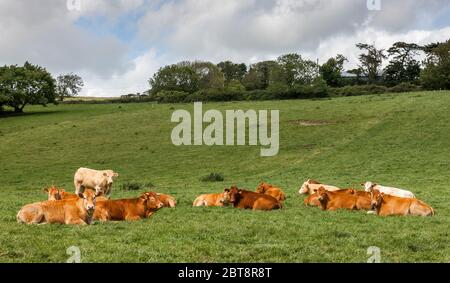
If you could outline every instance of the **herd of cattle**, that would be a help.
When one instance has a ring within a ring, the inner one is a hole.
[[[176,207],[176,199],[169,195],[153,192],[145,192],[135,198],[114,200],[110,198],[113,180],[118,174],[112,170],[95,170],[87,168],[79,168],[76,172],[74,178],[75,193],[68,193],[64,189],[54,186],[44,189],[48,195],[48,200],[34,203],[23,206],[16,216],[19,223],[36,224],[50,223],[73,224],[91,224],[94,220],[103,221],[137,220],[149,217],[162,207]],[[299,194],[308,194],[303,203],[308,206],[315,206],[325,210],[347,209],[352,210],[366,210],[370,213],[384,216],[389,215],[406,215],[429,216],[435,215],[433,208],[422,201],[417,199],[412,192],[397,188],[383,186],[369,182],[362,184],[365,190],[344,189],[309,179],[299,188]],[[263,182],[257,187],[256,192],[239,189],[235,186],[225,189],[222,193],[200,195],[193,202],[193,207],[204,206],[232,206],[236,208],[258,210],[270,210],[283,208],[286,197],[285,193],[278,187]]]

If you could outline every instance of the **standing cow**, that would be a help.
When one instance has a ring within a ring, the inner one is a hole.
[[[75,190],[76,194],[82,193],[85,188],[90,188],[95,190],[98,195],[102,193],[107,197],[109,197],[112,187],[113,182],[113,178],[120,175],[112,170],[97,170],[86,168],[79,168],[76,172],[74,176],[74,180]]]

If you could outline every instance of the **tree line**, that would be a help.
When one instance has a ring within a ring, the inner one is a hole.
[[[276,60],[268,60],[249,65],[225,61],[216,64],[203,61],[185,61],[162,67],[149,79],[149,90],[143,94],[130,94],[122,96],[117,102],[139,102],[143,101],[174,102],[209,101],[290,99],[324,97],[332,95],[342,96],[389,92],[401,92],[422,89],[431,90],[450,89],[450,39],[444,42],[439,42],[421,46],[414,43],[398,42],[386,50],[377,48],[373,45],[360,43],[356,45],[361,52],[358,57],[359,61],[357,68],[349,70],[343,69],[347,58],[341,53],[321,64],[315,61],[304,58],[299,54],[292,53],[279,56]],[[0,67],[0,112],[7,107],[21,113],[26,105],[45,105],[49,103],[57,103],[65,98],[79,94],[84,84],[81,77],[73,73],[59,75],[56,79],[43,67],[26,62],[23,66],[12,65]],[[424,59],[420,60],[420,54]]]
[[[235,97],[237,93],[243,97],[258,98],[257,95],[274,96],[280,98],[284,95],[289,98],[302,97],[327,96],[330,88],[365,89],[357,86],[376,85],[383,89],[393,88],[406,90],[422,88],[429,90],[450,89],[450,40],[421,46],[415,43],[397,42],[387,50],[377,48],[373,45],[360,43],[356,45],[361,52],[358,57],[359,63],[357,68],[345,71],[343,66],[348,60],[344,55],[339,54],[329,59],[321,65],[314,61],[304,58],[299,54],[294,53],[282,55],[275,60],[262,61],[248,66],[242,63],[234,63],[230,61],[224,61],[217,64],[201,61],[190,62],[186,61],[162,67],[149,80],[150,89],[147,95],[154,100],[165,102],[176,102],[200,99],[207,100],[214,97],[224,100]],[[425,59],[421,61],[417,58],[424,53]],[[347,88],[354,85],[356,88]],[[386,67],[382,67],[386,61]]]

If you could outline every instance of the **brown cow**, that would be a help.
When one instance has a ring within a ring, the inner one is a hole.
[[[324,187],[320,187],[317,192],[319,202],[320,202],[322,210],[334,210],[338,209],[361,210],[368,210],[372,207],[368,203],[367,194],[364,192],[357,191],[353,189],[347,189],[336,191],[327,191]]]
[[[258,210],[269,210],[278,209],[282,208],[282,204],[273,197],[269,195],[243,190],[238,189],[237,187],[233,186],[230,190],[230,201],[234,207],[238,208]]]
[[[61,200],[60,189],[54,185],[52,185],[52,186],[48,188],[45,188],[42,190],[48,194],[48,200],[51,201],[57,200]]]
[[[19,223],[34,224],[52,223],[69,224],[78,224],[85,225],[91,223],[96,203],[96,196],[94,191],[90,190],[85,190],[82,194],[80,193],[79,198],[60,200],[46,201],[25,205],[18,213],[16,218]]]
[[[382,193],[374,188],[371,193],[371,200],[372,208],[375,209],[377,215],[385,216],[390,215],[399,215],[403,216],[407,215],[422,216],[434,216],[435,213],[432,207],[422,201],[415,198],[402,198]]]
[[[224,192],[220,193],[210,194],[203,194],[199,196],[194,200],[193,205],[194,207],[205,206],[226,206],[231,203],[230,202],[230,190],[225,188]]]
[[[156,193],[156,194],[161,202],[162,202],[164,207],[168,207],[172,208],[176,206],[177,203],[175,198],[172,196],[165,194],[160,193]]]
[[[267,183],[263,182],[261,182],[257,188],[256,191],[258,193],[266,194],[271,196],[278,200],[278,201],[282,201],[286,200],[286,196],[284,192],[279,188]]]
[[[320,202],[318,198],[318,194],[316,193],[309,195],[308,197],[304,199],[304,205],[309,206],[321,206]]]
[[[112,200],[99,200],[93,216],[94,220],[107,221],[113,221],[128,220],[126,221],[138,220],[142,218],[150,217],[154,212],[163,207],[164,204],[160,201],[156,193],[152,192],[148,192],[146,193],[142,193],[139,198],[126,199]]]
[[[48,200],[57,200],[72,199],[76,199],[80,197],[76,194],[67,192],[62,188],[59,188],[55,186],[53,186],[49,188],[48,189]],[[103,200],[107,199],[103,194],[101,191],[96,197],[96,200]],[[44,191],[47,190],[47,189],[44,189]],[[93,190],[91,189],[86,189],[89,190]]]

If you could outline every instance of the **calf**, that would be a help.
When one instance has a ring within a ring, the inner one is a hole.
[[[347,189],[336,191],[327,191],[324,187],[320,187],[317,192],[318,197],[322,210],[334,210],[338,209],[361,210],[369,210],[371,207],[368,202],[368,195],[364,192],[359,192],[353,189]]]
[[[162,202],[164,207],[168,207],[172,208],[175,207],[177,202],[176,201],[174,197],[169,195],[160,193],[156,193],[156,194],[161,202]]]
[[[374,188],[371,193],[371,204],[373,209],[375,209],[377,215],[385,216],[390,215],[399,215],[404,216],[408,215],[421,216],[434,216],[435,213],[432,207],[420,200],[413,198],[404,198],[393,196],[386,194],[382,193]]]
[[[138,198],[129,199],[109,200],[102,200],[97,202],[97,206],[93,216],[94,220],[107,221],[116,221],[125,220],[129,221],[138,220],[142,218],[146,218],[151,216],[154,212],[163,207],[163,203],[159,199],[155,192],[149,192],[148,193],[144,193]]]
[[[365,191],[370,192],[375,189],[381,192],[382,193],[394,196],[405,198],[415,198],[415,195],[411,192],[407,190],[391,187],[384,186],[370,182],[366,182],[362,184],[361,185],[365,187]]]
[[[47,193],[48,197],[48,200],[51,201],[57,200],[61,200],[60,189],[54,185],[52,185],[52,186],[48,188],[44,188],[43,191]]]
[[[111,192],[113,182],[113,178],[120,175],[112,170],[97,170],[86,168],[79,168],[76,172],[74,176],[74,182],[75,190],[76,194],[80,193],[86,188],[90,188],[95,190],[97,194],[102,193],[108,198]]]
[[[61,200],[46,201],[25,205],[18,213],[16,218],[19,223],[34,224],[52,223],[69,224],[78,224],[85,225],[91,223],[96,203],[96,195],[94,191],[90,190],[86,190],[82,193],[80,193],[78,198],[76,198]]]
[[[55,186],[52,186],[52,187],[48,189],[48,200],[58,200],[71,199],[75,199],[79,198],[79,195],[72,193],[66,192],[63,188],[59,188]],[[108,198],[104,197],[103,193],[100,193],[96,195],[96,200],[103,200]],[[91,189],[86,189],[89,190]]]
[[[304,205],[309,206],[321,206],[319,199],[318,199],[319,197],[317,193],[315,193],[308,196],[308,197],[304,199]]]
[[[224,192],[220,193],[210,194],[204,194],[199,196],[194,200],[193,205],[194,207],[205,206],[226,206],[231,203],[230,202],[230,190],[225,188]]]
[[[320,188],[318,187],[323,187],[328,191],[336,191],[341,190],[340,188],[330,185],[326,185],[314,180],[310,179],[309,179],[303,183],[298,192],[300,194],[313,194]]]
[[[264,182],[261,182],[257,188],[256,191],[258,193],[266,194],[271,196],[278,200],[279,201],[284,201],[286,198],[286,196],[284,192],[279,188],[273,186]]]
[[[258,210],[269,210],[278,209],[282,208],[282,204],[275,199],[275,198],[271,196],[266,194],[262,194],[239,189],[233,185],[230,190],[230,201],[234,207],[238,208]]]

